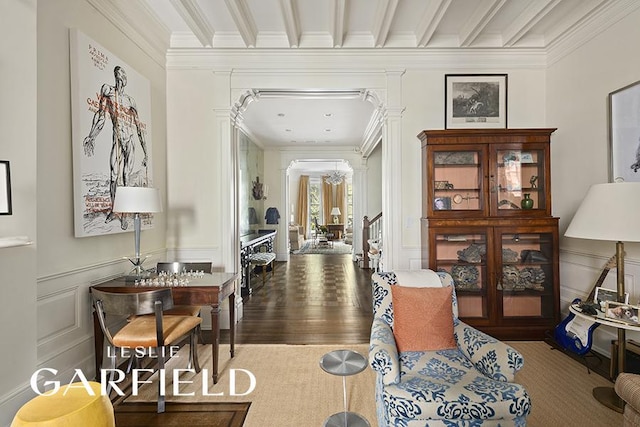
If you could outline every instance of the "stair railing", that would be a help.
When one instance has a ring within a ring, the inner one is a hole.
[[[368,216],[364,216],[363,221],[362,237],[363,249],[363,268],[369,268],[369,251],[370,247],[369,242],[370,239],[380,239],[382,235],[382,212],[370,220],[369,220]]]

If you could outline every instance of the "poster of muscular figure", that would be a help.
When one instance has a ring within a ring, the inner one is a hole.
[[[70,35],[72,118],[73,126],[74,205],[75,237],[82,237],[116,233],[133,230],[131,216],[111,212],[117,186],[152,186],[151,147],[151,102],[149,81],[110,52],[81,32],[72,28]],[[142,228],[152,227],[152,215],[142,217]]]

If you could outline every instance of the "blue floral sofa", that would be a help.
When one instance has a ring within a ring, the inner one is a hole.
[[[511,347],[473,328],[459,320],[457,316],[457,303],[454,287],[453,294],[453,311],[454,333],[457,348],[432,351],[409,351],[398,353],[393,332],[394,325],[391,286],[397,285],[396,275],[392,272],[372,274],[374,316],[370,340],[369,363],[376,372],[376,405],[379,427],[394,426],[412,427],[435,426],[524,426],[531,407],[530,399],[523,386],[513,383],[515,373],[525,364],[522,355]],[[437,272],[443,286],[453,286],[453,279],[448,273]]]

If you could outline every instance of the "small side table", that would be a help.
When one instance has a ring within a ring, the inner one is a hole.
[[[346,387],[346,377],[360,373],[366,368],[367,362],[363,355],[351,350],[335,350],[324,355],[320,361],[320,367],[326,372],[332,375],[342,376],[343,382],[343,390],[344,412],[340,412],[332,415],[325,420],[324,427],[370,427],[369,422],[359,414],[348,411],[348,407]]]
[[[582,312],[578,304],[571,304],[569,307],[570,312],[576,316],[581,318],[616,328],[618,333],[618,372],[624,372],[626,353],[626,342],[625,331],[628,330],[636,332],[640,332],[640,326],[635,324],[627,324],[607,319],[601,312],[595,316],[589,315]],[[616,393],[614,387],[595,387],[592,392],[594,398],[607,407],[620,413],[624,413],[624,402]]]

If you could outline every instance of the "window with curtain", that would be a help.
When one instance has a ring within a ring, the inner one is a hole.
[[[309,220],[311,224],[314,224],[314,218],[317,218],[318,224],[324,224],[322,213],[321,194],[321,182],[318,180],[311,180],[309,187]]]

